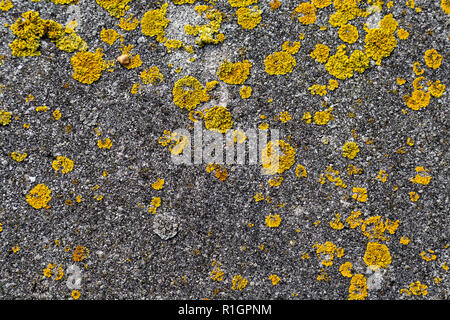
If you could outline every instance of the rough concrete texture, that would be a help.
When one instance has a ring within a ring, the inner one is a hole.
[[[304,25],[296,9],[303,1],[280,0],[281,6],[267,0],[256,1],[263,20],[251,31],[237,23],[236,8],[224,0],[177,5],[168,0],[166,37],[193,46],[193,54],[181,49],[168,52],[163,43],[142,33],[140,25],[129,31],[119,28],[117,19],[93,0],[83,0],[70,4],[58,4],[51,1],[12,0],[13,8],[0,12],[0,109],[11,113],[11,121],[0,126],[0,298],[5,299],[75,299],[105,299],[449,299],[449,294],[448,87],[417,111],[406,104],[413,91],[433,92],[430,81],[448,85],[449,54],[449,1],[337,1],[317,10],[315,23]],[[204,86],[213,79],[220,83],[209,92],[210,100],[199,104],[195,110],[204,110],[217,105],[227,107],[233,118],[233,129],[257,128],[262,122],[280,131],[280,138],[296,149],[295,163],[282,173],[271,176],[261,174],[262,164],[222,164],[220,170],[207,172],[207,164],[175,165],[168,147],[158,143],[165,130],[194,129],[187,110],[174,105],[172,90],[176,81],[185,76],[194,76]],[[118,58],[121,45],[134,45],[132,55],[139,54],[143,65],[130,70],[116,63],[90,85],[74,80],[71,59],[76,53],[59,50],[45,35],[40,40],[40,56],[15,57],[9,46],[16,38],[10,27],[24,12],[32,10],[64,26],[74,20],[78,23],[74,31],[87,43],[90,53],[102,47],[105,61]],[[377,28],[379,19],[391,14],[398,23],[395,49],[377,65],[372,58],[366,70],[338,83],[339,87],[320,96],[308,90],[313,84],[327,85],[332,77],[324,65],[309,56],[318,43],[326,44],[333,56],[340,45],[347,44],[347,53],[366,49],[364,24],[368,21]],[[210,21],[197,13],[194,6],[206,4],[224,14],[219,32],[226,36],[222,43],[197,46],[195,36],[185,34],[184,25],[204,25]],[[373,4],[383,9],[372,8],[372,15],[347,21],[358,29],[359,37],[353,44],[343,42],[329,20],[339,4],[355,2],[365,11]],[[271,75],[265,72],[265,57],[282,49],[284,41],[300,41],[294,70],[283,75]],[[223,61],[239,62],[246,59],[253,63],[244,85],[252,87],[251,97],[243,100],[238,92],[242,86],[224,83],[217,73]],[[27,194],[40,183],[51,189],[51,201],[38,210],[27,202]],[[132,0],[126,12],[141,20],[147,11],[160,8],[164,2]],[[152,84],[143,84],[139,73],[156,65],[165,80]],[[73,170],[64,174],[51,166],[59,155],[73,160]],[[424,53],[433,48],[443,57],[438,69],[427,66]],[[123,38],[110,45],[101,40],[101,29],[115,29]],[[315,124],[314,113],[332,108],[333,119],[323,125]],[[356,142],[360,150],[352,160],[342,155],[345,142]],[[282,218],[278,227],[270,227],[265,221],[270,214]],[[366,188],[367,200],[357,197],[353,188]],[[98,140],[111,139],[112,147],[99,149]],[[23,162],[12,159],[11,152],[27,153]],[[305,166],[307,177],[296,176],[297,164]],[[292,118],[284,123],[278,116],[286,110]],[[272,186],[268,180],[283,176],[280,186]],[[397,34],[402,27],[410,36],[402,41]],[[229,176],[218,179],[215,174],[224,168]],[[159,179],[165,179],[161,190],[151,185]],[[351,211],[362,213],[351,226]],[[131,93],[132,85],[141,82],[140,92]],[[62,113],[59,121],[52,115],[56,108]],[[48,111],[36,111],[37,107],[46,105]],[[302,119],[306,111],[313,119]],[[326,171],[330,166],[340,174]],[[333,225],[337,213],[341,221]],[[401,86],[396,78],[407,80]],[[264,200],[254,199],[259,192]],[[421,83],[412,82],[423,75]],[[414,72],[413,63],[421,63]],[[333,1],[311,1],[317,4]]]

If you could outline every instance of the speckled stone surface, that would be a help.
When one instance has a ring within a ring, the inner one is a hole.
[[[169,53],[163,44],[142,34],[140,26],[129,32],[117,27],[119,21],[93,0],[81,0],[75,5],[62,5],[47,1],[12,0],[13,9],[0,12],[0,109],[12,113],[12,123],[0,126],[0,299],[72,299],[70,266],[76,265],[81,273],[80,299],[348,299],[351,277],[344,277],[338,269],[345,262],[352,263],[352,275],[362,274],[370,284],[365,299],[449,299],[449,258],[448,87],[440,98],[432,97],[428,106],[417,111],[407,107],[403,97],[412,93],[416,60],[424,70],[424,91],[429,80],[449,85],[449,15],[444,13],[439,1],[415,0],[416,11],[403,1],[394,1],[390,9],[385,1],[380,17],[391,13],[410,38],[399,41],[394,51],[377,66],[373,60],[365,72],[339,82],[339,87],[323,96],[312,95],[308,88],[314,84],[327,84],[333,77],[309,55],[318,42],[328,45],[332,55],[343,42],[328,21],[334,6],[318,9],[315,24],[302,25],[293,12],[302,1],[281,0],[281,6],[274,11],[267,0],[257,2],[263,19],[255,29],[245,30],[237,23],[236,10],[225,0],[215,1],[214,7],[225,15],[220,30],[227,38],[220,44],[197,47],[194,36],[184,34],[184,26],[209,22],[194,10],[195,4],[175,5],[168,0],[166,37],[194,46],[194,54],[179,49]],[[229,176],[222,182],[206,170],[207,164],[174,165],[170,151],[158,142],[165,130],[194,129],[188,113],[173,103],[172,87],[183,76],[195,76],[203,85],[216,79],[220,83],[210,93],[211,99],[197,107],[200,111],[215,105],[226,106],[233,117],[233,128],[248,130],[266,122],[296,149],[295,165],[280,175],[285,179],[277,188],[268,184],[270,177],[261,173],[261,164],[223,165]],[[75,53],[62,52],[49,40],[41,39],[39,57],[14,57],[8,45],[16,38],[9,27],[25,11],[36,10],[42,19],[51,19],[64,25],[76,19],[76,32],[86,42],[91,52],[103,47],[105,60],[114,60],[121,54],[120,45],[134,45],[133,54],[140,54],[143,65],[130,71],[116,63],[113,73],[105,70],[99,80],[89,85],[75,81],[70,60]],[[245,85],[252,87],[251,98],[243,100],[238,92],[242,86],[220,82],[217,72],[224,59],[236,62],[247,58],[253,65]],[[294,70],[286,75],[270,75],[265,72],[264,58],[280,49],[284,41],[301,41]],[[380,215],[382,221],[400,221],[394,234],[384,231],[385,239],[370,239],[345,221],[353,211],[361,211],[361,220]],[[387,245],[392,262],[375,274],[363,259],[369,241]],[[48,208],[35,209],[25,201],[29,190],[42,183],[49,187],[52,197]],[[142,70],[157,65],[165,80],[152,86],[143,84],[139,94],[130,93]],[[333,258],[330,266],[323,265],[314,245],[330,242],[344,250],[343,256]],[[334,119],[324,126],[302,120],[305,112],[323,111],[331,106]],[[163,2],[132,0],[128,11],[140,20],[146,11],[159,8]],[[423,54],[434,47],[444,58],[437,70],[427,67]],[[64,174],[51,168],[57,156],[69,157],[74,163],[73,171]],[[341,188],[325,178],[325,184],[318,182],[329,166],[338,171],[347,188]],[[116,29],[123,38],[110,46],[99,38],[102,28]],[[348,50],[364,50],[364,18],[349,21],[359,29],[359,39]],[[356,141],[360,151],[353,160],[341,155],[345,141]],[[424,167],[431,179],[427,186],[411,182],[417,167]],[[367,189],[367,202],[353,200],[353,186]],[[270,214],[281,216],[281,224],[275,228],[267,227],[265,219]],[[83,261],[73,261],[76,246],[88,248]],[[100,149],[96,141],[109,137],[113,143],[111,149]],[[148,210],[154,197],[161,197],[161,205],[153,215]],[[338,212],[344,227],[338,231],[329,225]],[[13,150],[29,154],[21,163],[10,158]],[[298,178],[294,172],[298,163],[306,167],[307,178]],[[240,291],[232,279],[239,274],[248,281]],[[425,296],[409,287],[418,281],[427,287]],[[285,124],[274,117],[286,110],[293,118]],[[376,179],[381,169],[389,173],[385,183]],[[161,191],[151,187],[158,178],[165,180]],[[212,279],[212,271],[223,270],[222,281]],[[348,174],[348,165],[363,169],[360,174]],[[50,278],[43,274],[49,264],[56,265]],[[275,286],[268,277],[274,273],[281,279]],[[36,112],[36,106],[48,105],[48,112]],[[421,197],[413,203],[409,193],[414,191]],[[61,110],[62,118],[55,120],[51,112]],[[257,202],[253,196],[260,192],[265,199]],[[409,245],[400,243],[402,236],[410,239]],[[65,275],[56,281],[59,266]],[[397,83],[397,77],[406,79],[404,86]],[[361,8],[368,8],[367,1],[361,1]]]

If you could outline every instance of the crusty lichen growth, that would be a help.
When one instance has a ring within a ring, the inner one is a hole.
[[[240,62],[233,63],[227,60],[225,60],[220,66],[217,74],[221,80],[228,84],[243,84],[247,79],[250,73],[250,70],[252,66],[251,62],[247,60]]]
[[[17,38],[9,45],[13,55],[21,57],[32,56],[39,56],[41,51],[38,51],[40,44],[40,39],[45,36],[53,42],[54,42],[58,49],[69,52],[73,52],[77,50],[87,50],[87,44],[74,30],[76,23],[70,23],[65,28],[58,23],[52,20],[44,20],[39,17],[39,13],[34,11],[29,11],[22,14],[22,18],[18,18],[13,25],[10,26],[11,30]]]
[[[415,177],[410,179],[411,182],[423,185],[428,185],[430,182],[432,178],[431,176],[428,172],[430,171],[421,166],[415,168],[416,173],[417,173]]]
[[[11,1],[12,0],[0,0],[0,10],[1,10],[5,12],[9,11],[12,7],[13,9],[13,5]]]
[[[316,242],[313,248],[315,248],[317,257],[322,265],[326,267],[328,267],[333,265],[333,261],[336,257],[339,258],[343,256],[344,255],[344,251],[342,247],[338,247],[332,242],[328,241],[324,242],[326,243],[320,244]]]
[[[28,154],[24,152],[23,153],[17,152],[19,151],[15,151],[10,154],[10,155],[12,159],[18,162],[21,162],[25,160],[28,155]]]
[[[100,38],[101,36],[102,41],[110,45],[113,45],[114,43],[120,36],[116,30],[112,29],[102,29],[100,33]]]
[[[354,43],[358,40],[359,36],[358,29],[354,26],[350,24],[345,24],[339,28],[338,34],[340,39],[345,42],[350,44]]]
[[[170,20],[166,18],[167,8],[169,4],[165,3],[158,9],[147,11],[144,15],[141,21],[141,30],[143,34],[147,36],[152,37],[156,36],[156,40],[159,42],[166,42],[165,33],[165,28],[169,25]]]
[[[358,144],[352,141],[346,141],[346,142],[342,148],[343,152],[343,157],[346,157],[350,159],[354,159],[359,151],[359,147]]]
[[[252,92],[252,88],[249,86],[243,86],[239,91],[240,95],[242,99],[247,99],[251,97]]]
[[[317,17],[316,15],[317,9],[314,4],[308,2],[304,2],[295,8],[295,13],[299,14],[298,21],[305,25],[308,25],[313,23],[316,21]]]
[[[38,209],[45,208],[49,208],[48,203],[51,199],[51,190],[44,184],[38,184],[31,190],[29,192],[26,197],[26,200],[33,208]]]
[[[266,57],[264,64],[265,64],[265,70],[268,74],[273,75],[283,75],[289,73],[291,73],[296,65],[296,59],[292,55],[287,52],[283,51],[278,51],[280,52],[275,52]]]
[[[363,259],[367,266],[373,270],[375,270],[378,268],[385,268],[392,263],[391,256],[389,250],[386,245],[375,242],[369,242],[367,245],[366,251],[364,255]]]
[[[138,19],[132,14],[131,14],[126,18],[122,17],[120,18],[120,22],[118,25],[120,28],[127,31],[131,31],[137,28],[137,27],[140,23],[139,19]]]
[[[151,84],[153,85],[163,81],[165,79],[164,78],[159,69],[157,66],[154,66],[149,68],[142,71],[140,75],[140,77],[142,80],[144,84]]]
[[[223,133],[226,133],[232,127],[233,123],[231,114],[226,107],[220,106],[215,106],[205,110],[204,120],[206,129]]]
[[[266,146],[261,152],[261,160],[264,174],[272,175],[277,173],[280,174],[289,169],[295,162],[295,158],[296,152],[294,148],[288,143],[283,140],[274,140],[268,142]]]
[[[199,47],[202,47],[207,44],[219,44],[225,40],[225,35],[219,32],[221,25],[224,19],[224,14],[216,9],[209,6],[206,11],[198,10],[199,14],[206,13],[205,16],[208,21],[209,19],[209,24],[199,25],[194,26],[187,24],[184,28],[185,33],[188,35],[198,36],[196,42]]]
[[[115,17],[118,18],[124,16],[125,12],[130,8],[128,5],[128,3],[133,0],[96,0],[97,4],[109,12],[110,15]]]
[[[97,145],[99,149],[110,149],[112,146],[112,142],[110,138],[106,138],[102,140],[100,138],[97,142]]]
[[[367,284],[367,280],[365,276],[361,274],[356,274],[352,276],[350,286],[348,290],[349,294],[348,300],[364,300],[367,296],[367,291],[368,289]]]
[[[71,63],[74,71],[73,78],[78,81],[85,84],[91,84],[96,81],[101,77],[103,71],[106,67],[105,63],[103,59],[103,53],[102,49],[96,49],[95,53],[89,52],[77,52],[71,59]]]
[[[316,44],[315,49],[311,52],[310,56],[314,59],[320,63],[326,63],[328,59],[330,51],[329,47],[327,45],[323,44]]]
[[[333,107],[331,107],[325,110],[315,112],[313,119],[315,124],[320,125],[326,125],[328,122],[333,120],[334,118],[334,116],[330,113],[333,111]]]
[[[249,30],[253,29],[261,22],[262,18],[262,11],[258,9],[258,6],[255,6],[251,8],[245,7],[243,7],[237,10],[236,12],[238,24],[244,29],[248,29]]]
[[[12,113],[5,110],[0,110],[0,123],[3,127],[4,126],[8,125],[11,121]]]
[[[74,166],[74,162],[70,159],[66,157],[62,156],[58,156],[57,159],[52,162],[52,167],[55,171],[59,171],[61,168],[61,172],[64,174],[65,174],[72,171]]]
[[[429,68],[434,69],[438,69],[441,65],[443,58],[443,56],[437,52],[437,50],[433,48],[426,51],[424,57],[426,63]]]
[[[266,226],[270,228],[278,228],[280,225],[282,220],[280,216],[277,214],[271,215],[273,214],[269,214],[265,219]]]
[[[207,91],[197,79],[191,76],[185,76],[175,82],[172,92],[173,96],[173,100],[176,105],[183,109],[191,110],[196,108],[201,102],[205,102],[209,100],[210,96],[208,95]]]
[[[365,52],[367,56],[375,60],[377,65],[381,65],[382,59],[388,57],[393,51],[397,45],[397,41],[394,34],[398,26],[398,22],[392,17],[392,13],[384,17],[380,22],[378,28],[366,29],[367,33],[365,40]]]
[[[450,1],[448,0],[441,0],[441,7],[444,12],[444,13],[449,14],[450,14]]]
[[[230,6],[235,7],[246,7],[252,4],[257,3],[258,0],[228,0]]]

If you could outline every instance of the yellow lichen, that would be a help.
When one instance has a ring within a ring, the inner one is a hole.
[[[62,115],[60,111],[57,109],[55,109],[52,114],[55,120],[59,120],[60,119]]]
[[[264,64],[265,64],[265,70],[268,74],[273,75],[283,75],[291,72],[296,65],[296,61],[294,57],[289,53],[284,51],[279,51],[281,52],[276,52],[266,57]]]
[[[323,111],[319,111],[315,112],[314,116],[313,120],[314,119],[315,124],[320,125],[325,125],[330,121],[334,119],[334,117],[331,113],[333,109],[333,107],[331,107],[328,109]]]
[[[329,241],[324,242],[326,243],[320,244],[316,243],[313,247],[316,248],[316,254],[322,265],[326,267],[332,266],[333,265],[333,261],[335,257],[342,257],[344,253],[342,248],[337,246],[333,243]]]
[[[301,43],[298,41],[285,41],[282,45],[282,50],[292,55],[297,53],[299,50],[301,46]]]
[[[359,151],[359,147],[357,143],[349,141],[346,141],[346,142],[342,148],[343,152],[342,154],[344,158],[345,157],[346,157],[350,159],[354,159]]]
[[[117,31],[113,29],[102,29],[100,33],[100,38],[101,36],[102,41],[110,45],[112,45],[119,37],[119,35]]]
[[[440,80],[438,80],[434,82],[430,81],[427,84],[428,88],[428,92],[434,97],[438,98],[442,96],[442,95],[445,91],[446,86],[443,83],[442,85]]]
[[[444,13],[449,14],[450,14],[450,1],[448,0],[441,0],[441,7],[444,12]]]
[[[231,114],[226,107],[218,106],[213,107],[205,110],[204,120],[206,129],[223,133],[225,133],[231,128],[233,123]]]
[[[269,182],[269,185],[273,187],[277,187],[281,185],[281,184],[284,179],[282,176],[277,176],[279,177],[276,177],[269,179],[268,184]]]
[[[406,30],[402,28],[401,28],[397,30],[397,36],[398,36],[400,40],[404,40],[408,39],[409,35],[409,32]]]
[[[10,26],[11,30],[17,38],[9,45],[13,55],[21,57],[30,56],[38,56],[41,54],[38,50],[40,45],[39,40],[46,35],[60,50],[71,52],[78,50],[87,50],[87,44],[75,33],[74,29],[76,26],[76,22],[71,22],[64,28],[58,23],[52,20],[44,20],[39,17],[39,13],[34,11],[29,11],[22,14],[22,17],[17,19],[13,25]]]
[[[265,222],[267,226],[271,228],[275,228],[279,227],[279,226],[281,222],[281,218],[278,214],[274,215],[269,214],[265,219]]]
[[[158,66],[154,66],[144,70],[141,72],[140,77],[142,80],[144,84],[153,84],[153,85],[163,81],[164,79],[163,75],[160,72]]]
[[[365,52],[368,56],[376,61],[377,65],[381,64],[382,59],[388,57],[393,51],[397,45],[397,41],[395,38],[394,33],[397,27],[398,23],[392,17],[392,13],[383,18],[380,22],[380,28],[367,29],[367,34],[365,40]]]
[[[187,110],[191,110],[197,107],[199,103],[208,101],[210,98],[205,89],[199,81],[195,78],[191,76],[186,76],[176,81],[174,85],[172,92],[173,96],[173,100],[176,105],[181,108],[186,108]]]
[[[420,255],[422,258],[424,260],[428,262],[435,260],[436,260],[437,256],[434,253],[436,252],[433,250],[427,249],[429,250],[427,250],[430,255],[426,255],[428,254],[424,251],[421,252]]]
[[[98,80],[101,76],[102,72],[105,68],[105,64],[103,58],[103,54],[102,49],[97,49],[95,53],[89,52],[77,52],[71,59],[71,63],[74,70],[73,78],[78,81],[85,84],[90,84]]]
[[[97,4],[99,5],[108,11],[110,15],[115,17],[118,18],[122,16],[124,16],[125,12],[129,9],[128,3],[133,0],[96,0]]]
[[[426,63],[428,67],[434,69],[438,69],[441,65],[443,58],[443,56],[438,53],[435,49],[430,49],[425,52],[424,58]]]
[[[361,215],[361,211],[351,211],[351,215],[346,219],[346,223],[349,224],[350,228],[354,229],[355,228],[356,228],[362,224],[364,220],[358,217],[362,216]]]
[[[0,10],[5,11],[3,12],[9,11],[12,7],[13,9],[13,5],[11,1],[9,0],[1,0],[0,3]]]
[[[331,6],[332,0],[312,0],[312,3],[315,7],[320,8],[324,8],[329,6],[330,4]]]
[[[415,170],[417,173],[415,177],[410,179],[410,180],[412,183],[416,183],[424,185],[428,185],[430,182],[432,177],[428,174],[428,171],[430,170],[423,168],[425,167],[418,166],[420,167],[416,167]]]
[[[120,23],[117,25],[122,29],[127,31],[131,31],[135,29],[136,29],[140,22],[133,14],[131,14],[126,18],[122,17],[120,20]]]
[[[430,92],[426,92],[422,90],[414,90],[411,95],[412,96],[406,95],[404,96],[404,100],[409,108],[416,111],[426,107],[429,105],[431,96]]]
[[[123,56],[127,56],[129,60],[129,62],[130,63],[122,65],[127,69],[134,69],[139,67],[142,65],[142,61],[139,54],[135,55],[132,54],[133,48],[134,50],[134,45],[120,45],[120,50]]]
[[[10,155],[12,159],[18,162],[21,162],[25,160],[25,158],[29,155],[26,153],[21,153],[17,151],[15,151],[10,154]]]
[[[327,91],[327,89],[326,85],[323,85],[315,84],[311,86],[308,89],[312,95],[317,95],[321,96],[326,95]]]
[[[410,200],[413,202],[417,202],[420,196],[416,192],[412,191],[410,193],[409,191]]]
[[[315,49],[311,52],[310,56],[317,61],[321,63],[326,63],[328,59],[330,51],[329,47],[327,45],[321,44],[316,44]]]
[[[246,60],[239,62],[233,63],[227,60],[225,60],[220,66],[217,74],[222,81],[229,84],[243,84],[249,76],[252,65],[251,61]]]
[[[339,270],[342,275],[342,276],[350,278],[353,276],[351,271],[353,266],[351,262],[346,262],[340,266]]]
[[[242,99],[246,99],[250,98],[252,92],[252,88],[249,86],[243,86],[239,91],[240,95]]]
[[[339,84],[339,82],[338,81],[334,79],[330,79],[329,82],[328,86],[327,87],[328,90],[333,91],[337,88],[338,88]]]
[[[315,22],[317,18],[316,14],[317,8],[312,3],[304,2],[295,8],[295,12],[300,14],[300,17],[298,17],[299,22],[300,22],[305,25],[307,25],[311,24]]]
[[[51,199],[51,190],[44,184],[38,184],[31,190],[29,192],[26,197],[26,200],[33,208],[38,209],[45,208],[49,208],[48,203]]]
[[[141,30],[143,34],[147,36],[152,37],[156,36],[156,40],[159,42],[165,42],[165,29],[171,20],[166,19],[166,14],[168,5],[169,4],[165,3],[158,9],[147,11],[144,15],[141,21]]]
[[[295,158],[296,150],[286,142],[282,140],[274,140],[268,142],[266,147],[261,151],[261,159],[263,168],[263,172],[266,174],[272,175],[277,173],[280,174],[287,170],[295,163]]]
[[[183,45],[182,41],[174,39],[170,39],[172,40],[167,40],[164,44],[167,49],[167,50],[169,53],[175,50],[179,49],[183,47]]]
[[[329,57],[325,67],[329,74],[337,78],[338,79],[342,80],[353,77],[353,70],[352,65],[348,56],[346,52],[347,48],[345,45],[340,45],[337,49],[336,53]]]
[[[358,201],[359,202],[366,202],[368,197],[367,192],[368,191],[364,188],[359,187],[355,187],[352,189],[353,193],[352,198]]]
[[[58,156],[57,159],[52,162],[52,167],[55,171],[59,171],[61,168],[61,172],[64,174],[69,172],[73,170],[74,164],[74,162],[70,159],[66,157],[62,156]]]
[[[0,110],[0,124],[4,126],[8,125],[11,121],[12,113],[5,110]]]
[[[258,6],[255,6],[251,8],[245,7],[240,8],[236,11],[237,19],[238,24],[244,29],[248,29],[249,30],[253,29],[260,23],[262,19],[261,14],[262,16],[262,11],[258,9]]]
[[[228,0],[230,6],[235,7],[246,7],[257,2],[259,0]]]
[[[348,293],[349,291],[349,300],[364,300],[367,296],[367,291],[368,289],[367,284],[367,280],[365,276],[361,274],[356,274],[352,277]]]
[[[348,61],[350,65],[353,70],[359,73],[363,73],[364,71],[370,67],[370,58],[363,52],[359,50],[354,50],[350,56]]]
[[[412,282],[409,287],[410,292],[414,295],[419,295],[426,296],[428,293],[427,288],[429,287],[426,285],[420,283],[422,282],[418,281],[416,282]]]
[[[110,149],[112,147],[112,143],[111,139],[107,138],[103,140],[99,139],[97,142],[97,144],[98,148],[103,149]]]
[[[305,166],[299,164],[296,168],[295,173],[298,178],[307,178],[307,171],[305,167]]]
[[[344,228],[344,224],[341,221],[341,217],[339,213],[337,213],[334,219],[330,221],[329,226],[330,224],[330,227],[336,230],[340,230]]]
[[[363,258],[364,261],[368,267],[375,271],[379,268],[386,268],[391,262],[391,256],[389,250],[386,245],[375,242],[369,242],[367,245],[366,251]]]
[[[271,280],[273,286],[274,284],[274,286],[277,285],[280,280],[281,280],[279,276],[275,274],[273,274],[269,276],[268,279]]]
[[[217,44],[223,42],[225,39],[225,35],[219,32],[222,22],[224,18],[224,14],[215,9],[211,7],[206,10],[206,19],[210,20],[209,24],[192,26],[193,25],[185,25],[184,30],[186,34],[191,35],[198,36],[196,43],[201,47],[207,44]],[[199,14],[203,14],[203,11],[200,11]]]
[[[338,33],[340,39],[345,42],[351,44],[355,42],[356,42],[359,37],[359,35],[358,31],[356,27],[350,24],[347,24],[340,27]]]
[[[214,172],[215,177],[220,181],[225,181],[228,177],[228,171],[222,166],[219,164],[211,163],[207,165],[206,170],[209,174],[210,173]]]
[[[410,243],[410,239],[408,237],[404,236],[402,237],[401,237],[399,242],[404,245],[408,245]]]
[[[247,286],[248,282],[248,280],[240,275],[237,275],[233,277],[232,282],[232,290],[237,290],[241,291]],[[230,1],[232,0],[228,0]]]

